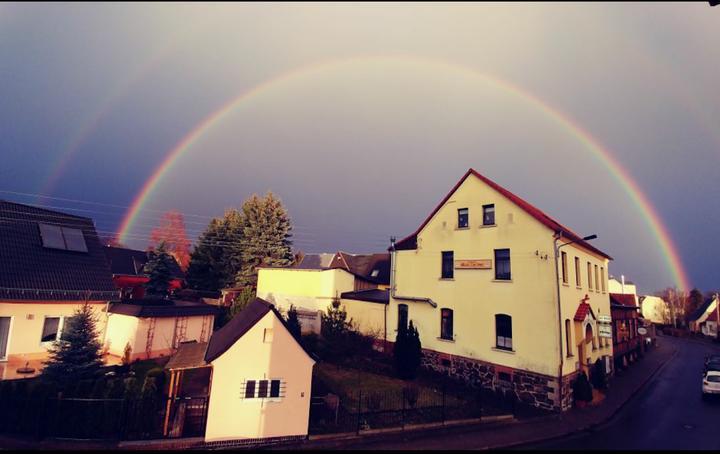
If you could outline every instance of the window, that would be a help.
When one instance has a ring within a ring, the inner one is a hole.
[[[587,262],[587,268],[588,286],[589,290],[593,290],[592,275],[592,266],[590,262]]]
[[[43,328],[41,336],[41,342],[53,342],[58,339],[61,329],[61,317],[46,317],[44,321]]]
[[[245,398],[254,398],[255,396],[255,380],[250,380],[246,382],[245,394]]]
[[[599,280],[598,269],[598,265],[594,265],[595,286],[596,291],[598,292],[600,291]]]
[[[453,267],[454,255],[453,251],[442,251],[442,263],[441,278],[445,279],[449,279],[453,278]]]
[[[371,273],[371,277],[377,277],[379,273],[379,269],[374,269]]]
[[[259,381],[258,392],[258,398],[264,398],[268,397],[268,380],[261,380]]]
[[[88,251],[82,231],[78,229],[45,224],[38,224],[40,231],[43,246],[47,248],[61,249],[73,251],[86,252]]]
[[[561,254],[562,277],[562,280],[564,284],[568,284],[568,279],[567,260],[567,256],[566,252],[562,251]]]
[[[453,311],[450,309],[441,309],[441,338],[448,340],[453,340]]]
[[[566,351],[567,357],[572,357],[573,355],[572,347],[571,332],[571,323],[569,319],[565,319],[565,325],[566,347]]]
[[[270,386],[270,396],[271,398],[275,398],[280,397],[280,384],[281,384],[280,380],[272,380]]]
[[[511,316],[504,314],[495,314],[496,336],[496,347],[500,349],[512,350],[512,323]]]
[[[483,225],[495,225],[495,208],[493,203],[488,205],[483,205]]]
[[[601,274],[601,282],[602,292],[605,293],[606,291],[606,285],[605,272],[604,267],[602,267],[600,268]]]
[[[280,379],[272,380],[268,380],[249,380],[246,382],[245,393],[244,395],[246,399],[257,398],[277,398],[281,397],[281,387],[282,383]],[[257,389],[257,395],[255,394]]]
[[[398,304],[398,332],[402,328],[407,330],[408,324],[408,306],[405,304]]]
[[[575,264],[576,287],[581,287],[581,282],[580,263],[580,259],[577,257],[574,258]]]
[[[469,218],[468,220],[469,215],[469,211],[468,208],[460,208],[462,209],[458,209],[458,228],[467,228],[469,224]]]
[[[510,249],[497,249],[494,251],[495,259],[495,280],[510,280],[511,278],[510,253]]]

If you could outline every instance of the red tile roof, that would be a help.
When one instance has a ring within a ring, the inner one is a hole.
[[[635,296],[631,294],[624,294],[610,293],[610,299],[611,303],[615,303],[616,304],[634,308],[637,307],[635,300]]]
[[[588,313],[590,313],[593,317],[594,319],[594,314],[589,303],[581,302],[579,305],[575,315],[574,318],[575,321],[583,321]]]
[[[395,249],[400,250],[417,249],[417,236],[439,210],[448,200],[452,195],[469,176],[473,175],[517,205],[544,225],[556,233],[562,232],[563,238],[574,242],[588,250],[611,260],[613,258],[591,245],[571,230],[551,218],[539,209],[471,168],[466,173],[436,207],[418,229],[412,234],[396,243]]]

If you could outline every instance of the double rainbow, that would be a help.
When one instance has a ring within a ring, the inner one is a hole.
[[[676,285],[682,289],[691,289],[687,274],[684,268],[676,247],[659,215],[654,207],[626,169],[587,131],[564,114],[531,93],[509,82],[465,66],[440,60],[413,56],[399,55],[397,56],[363,56],[331,60],[300,67],[277,76],[253,87],[233,98],[202,120],[178,142],[146,181],[123,218],[119,231],[120,241],[126,241],[141,211],[151,195],[179,158],[190,150],[196,142],[229,114],[247,101],[296,78],[351,64],[379,64],[397,62],[404,62],[430,68],[457,72],[493,86],[532,105],[583,144],[604,166],[627,194],[639,211],[661,250],[667,269],[672,275]]]

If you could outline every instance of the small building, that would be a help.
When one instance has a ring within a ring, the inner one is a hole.
[[[204,344],[184,344],[175,357],[171,358],[167,366],[171,371],[170,396],[176,395],[176,388],[180,382],[183,371],[193,368],[210,368],[210,390],[205,435],[205,442],[218,442],[231,440],[306,437],[308,433],[312,372],[315,361],[291,334],[282,316],[273,305],[257,297],[226,325],[212,335],[209,342]]]
[[[0,378],[15,378],[15,370],[27,362],[38,372],[47,356],[47,350],[53,342],[61,337],[68,318],[86,301],[98,316],[97,330],[101,336],[105,328],[105,318],[101,316],[110,300],[118,299],[119,293],[112,282],[112,275],[92,219],[57,211],[6,201],[0,201],[0,272]]]
[[[613,276],[610,277],[608,281],[608,292],[616,294],[630,294],[635,296],[637,302],[637,289],[636,284],[628,280],[625,280],[625,276],[623,274],[619,279]]]
[[[213,331],[214,321],[218,307],[202,303],[167,299],[156,299],[144,298],[125,300],[111,303],[108,310],[107,327],[104,342],[105,350],[112,355],[122,357],[128,344],[131,350],[130,360],[161,357],[173,354],[181,343],[190,341],[207,342]]]
[[[640,326],[638,308],[635,304],[634,296],[629,294],[619,294],[611,293],[610,296],[612,324],[614,362],[616,369],[627,367],[628,364],[635,361],[641,352],[642,344],[642,336],[639,335],[638,328]]]
[[[140,299],[145,297],[145,286],[149,281],[149,277],[142,271],[149,258],[148,252],[119,247],[105,246],[104,249],[112,274],[112,278],[115,285],[121,292],[122,299]],[[185,278],[184,274],[174,258],[172,258],[172,266],[171,270],[172,278],[170,282],[170,292],[175,291],[183,287]]]
[[[704,324],[711,314],[717,312],[719,300],[717,293],[711,297],[706,299],[703,304],[688,316],[689,327],[692,332],[701,333],[705,335],[710,335],[703,332],[702,327],[705,326],[707,331],[708,324]]]
[[[714,338],[718,338],[718,315],[717,311],[713,311],[700,325],[700,329],[703,335],[709,337]]]
[[[312,332],[319,333],[321,316],[330,304],[341,299],[345,295],[350,297],[341,302],[348,314],[348,319],[352,318],[359,330],[366,333],[376,332],[379,327],[384,325],[384,310],[379,312],[376,300],[368,302],[362,291],[385,290],[389,287],[390,257],[388,253],[365,254],[351,254],[341,251],[336,253],[310,254],[303,256],[294,266],[281,268],[267,267],[259,269],[257,289],[257,296],[273,303],[279,310],[287,311],[292,304],[297,310],[303,333]]]

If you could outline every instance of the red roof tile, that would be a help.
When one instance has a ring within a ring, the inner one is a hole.
[[[397,250],[417,249],[417,236],[439,210],[467,178],[468,176],[473,175],[513,202],[544,225],[552,230],[556,233],[562,232],[563,238],[574,242],[588,250],[611,260],[613,258],[591,245],[571,230],[551,218],[539,209],[471,168],[466,173],[436,207],[418,229],[412,234],[396,243],[395,248]]]
[[[582,301],[579,305],[575,315],[574,318],[575,321],[583,321],[588,313],[592,314],[594,318],[594,316],[590,304],[583,302]]]

